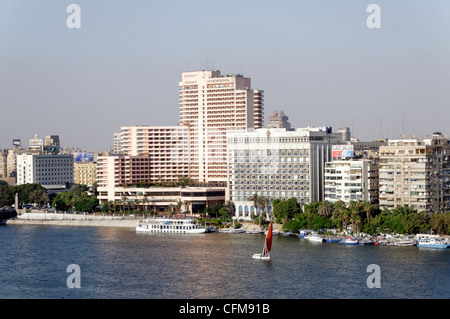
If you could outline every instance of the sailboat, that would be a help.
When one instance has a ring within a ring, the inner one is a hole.
[[[269,253],[272,247],[272,235],[273,227],[272,220],[269,226],[269,230],[268,230],[262,254],[254,254],[252,258],[256,259],[265,260],[270,260],[270,256]]]

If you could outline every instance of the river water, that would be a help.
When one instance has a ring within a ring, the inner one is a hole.
[[[418,298],[448,299],[450,295],[450,250],[436,250],[413,247],[363,246],[350,246],[333,243],[312,243],[296,237],[274,237],[270,262],[252,259],[252,254],[261,252],[264,242],[264,235],[210,233],[197,235],[136,233],[135,229],[107,227],[78,227],[19,225],[0,226],[0,238],[2,245],[0,252],[0,298],[26,299],[30,298],[49,299],[112,299],[217,299],[221,298],[240,299],[332,299],[336,298],[375,299],[387,298],[414,299]],[[80,287],[69,288],[66,280],[75,273]],[[67,267],[74,264],[80,268],[78,273],[67,272]],[[369,288],[368,277],[380,284],[379,288]],[[368,266],[375,264],[379,268],[377,273],[368,270]]]

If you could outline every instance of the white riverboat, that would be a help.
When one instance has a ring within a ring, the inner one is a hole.
[[[321,236],[316,233],[311,233],[313,234],[310,234],[304,237],[306,239],[312,242],[322,242],[324,241],[324,237]]]
[[[428,248],[432,248],[445,249],[449,247],[449,245],[444,239],[440,238],[423,238],[418,241],[417,247]]]
[[[203,233],[207,232],[207,229],[198,225],[192,218],[177,219],[167,218],[150,218],[148,219],[139,220],[136,227],[136,231],[141,232],[169,233],[183,233],[188,234]]]

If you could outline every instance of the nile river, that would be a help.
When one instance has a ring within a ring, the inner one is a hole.
[[[78,227],[19,225],[0,226],[0,238],[3,246],[0,252],[0,298],[79,299],[91,298],[150,299],[213,299],[218,298],[245,299],[278,299],[391,298],[412,299],[419,298],[448,299],[450,295],[450,250],[433,250],[414,247],[362,246],[350,246],[333,243],[312,243],[296,237],[274,237],[270,262],[252,259],[252,254],[262,252],[264,235],[210,233],[197,235],[136,233],[134,229],[107,227]],[[68,288],[67,279],[73,274],[67,271],[67,267],[72,264],[79,265],[79,288]],[[379,266],[379,288],[368,288],[367,279],[373,274],[367,271],[367,267],[373,264]]]

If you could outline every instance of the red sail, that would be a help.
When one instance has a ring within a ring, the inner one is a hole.
[[[263,252],[263,256],[264,256],[270,252],[272,245],[272,223],[271,221],[267,235],[265,244]]]

